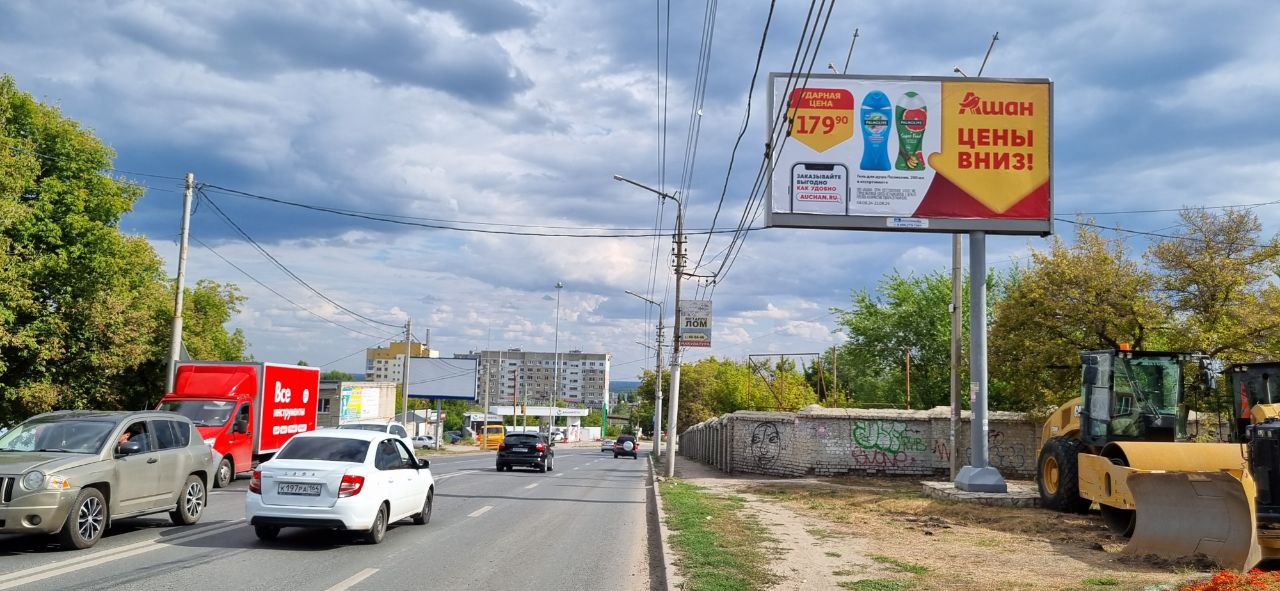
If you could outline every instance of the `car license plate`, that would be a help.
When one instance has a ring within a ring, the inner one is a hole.
[[[311,496],[319,496],[321,492],[321,484],[282,483],[278,485],[278,493],[282,495]]]
[[[527,452],[529,448],[521,447],[516,447],[512,449],[515,452]]]

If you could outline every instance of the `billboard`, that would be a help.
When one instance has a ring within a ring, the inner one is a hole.
[[[679,306],[680,311],[679,326],[680,347],[710,347],[712,326],[711,313],[712,302],[708,300],[680,300]]]
[[[429,398],[458,399],[476,401],[479,359],[411,357],[407,378],[408,396],[412,398]]]
[[[340,423],[381,417],[380,410],[381,387],[350,385],[344,383],[341,388],[340,395]],[[393,409],[388,409],[387,416],[391,415]]]
[[[779,227],[948,232],[984,231],[996,234],[1046,235],[1052,232],[1051,135],[1052,83],[1046,79],[1009,79],[830,75],[814,74],[805,79],[777,73],[770,75],[770,115],[783,106],[785,139],[770,147],[769,226]],[[771,131],[780,128],[770,121]]]

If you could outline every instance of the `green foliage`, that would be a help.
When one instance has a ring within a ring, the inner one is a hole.
[[[910,589],[914,586],[911,582],[907,581],[891,579],[865,579],[856,581],[843,581],[838,583],[842,589],[848,589],[856,591],[905,591]]]
[[[354,376],[340,370],[329,370],[321,374],[320,379],[330,381],[350,381],[354,380]]]
[[[1032,251],[1032,261],[996,308],[989,338],[991,371],[1011,383],[1012,393],[1007,408],[1046,412],[1079,394],[1079,351],[1116,347],[1124,341],[1139,349],[1154,344],[1152,329],[1160,324],[1167,313],[1153,295],[1155,276],[1129,257],[1124,240],[1106,238],[1081,225],[1071,246],[1059,237],[1053,238],[1047,251]]]
[[[851,309],[837,309],[840,329],[848,335],[848,340],[838,350],[837,384],[829,386],[824,406],[875,406],[906,407],[907,359],[910,355],[911,408],[925,409],[950,403],[951,275],[936,272],[920,276],[894,273],[881,280],[874,291],[855,291]],[[988,277],[988,310],[1003,300],[1007,286],[1015,277],[990,273]],[[962,303],[963,321],[961,368],[961,383],[967,383],[968,363],[968,286],[966,281]],[[834,382],[830,372],[831,358],[830,354],[823,356],[821,380],[826,383]],[[993,401],[999,399],[1004,389],[1001,383],[993,381],[990,391]],[[817,387],[818,371],[811,370],[810,384]]]
[[[678,432],[706,419],[739,410],[795,410],[817,402],[817,395],[796,366],[794,359],[739,362],[733,360],[711,357],[681,366]],[[646,370],[636,393],[640,400],[631,413],[633,425],[642,427],[647,431],[652,429],[654,408],[655,374]],[[664,372],[662,382],[665,400],[669,384],[670,373]],[[664,415],[664,429],[670,431]]]
[[[121,234],[117,223],[141,194],[141,189],[101,174],[112,165],[113,152],[77,123],[18,89],[12,77],[0,77],[0,423],[14,423],[32,414],[60,408],[141,408],[154,404],[162,394],[174,297],[159,258],[145,238]],[[240,359],[245,345],[242,333],[226,334],[222,326],[243,299],[234,287],[201,281],[187,294],[185,336],[192,355],[208,358]]]
[[[892,557],[870,553],[869,557],[876,562],[888,565],[900,572],[918,575],[922,575],[930,571],[927,566],[906,562]]]

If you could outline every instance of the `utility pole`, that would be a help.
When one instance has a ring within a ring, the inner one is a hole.
[[[682,281],[684,274],[684,204],[674,196],[670,196],[677,204],[676,231],[674,239],[675,245],[675,287],[674,292],[675,306],[675,324],[673,328],[670,387],[670,400],[667,425],[669,432],[667,442],[666,477],[674,478],[676,439],[678,435],[678,407],[681,352],[680,344],[681,332],[680,302]]]
[[[488,450],[486,432],[487,434],[488,419],[490,404],[490,380],[486,378],[485,384],[483,412],[482,427],[480,436],[482,449]],[[483,351],[481,354],[481,360],[483,363]]]
[[[405,357],[402,366],[402,401],[403,405],[402,424],[409,425],[409,405],[408,380],[412,338],[411,327],[411,319],[407,319],[405,330],[406,340]]]
[[[663,304],[634,292],[627,290],[624,292],[638,298],[658,308],[658,322],[655,352],[655,406],[653,432],[653,453],[656,459],[661,457],[662,409],[662,360],[661,356],[664,326]]]
[[[168,370],[166,378],[166,394],[174,391],[174,386],[176,366],[182,341],[185,273],[188,250],[188,244],[191,209],[194,186],[194,173],[188,172],[185,178],[185,185],[176,284],[175,309],[172,326],[171,342],[169,354]]]
[[[555,401],[559,399],[560,395],[559,387],[560,359],[558,351],[558,341],[559,331],[558,327],[560,312],[560,295],[564,285],[563,283],[558,281],[555,286],[556,290],[556,305],[555,328],[554,347],[555,355],[554,362],[553,387],[549,400],[548,409],[548,428],[547,433],[549,443],[553,438],[553,430],[555,423]]]
[[[668,479],[674,476],[675,456],[674,451],[678,428],[677,422],[680,372],[680,301],[682,280],[685,275],[684,266],[684,208],[682,200],[676,195],[666,193],[618,175],[613,175],[614,180],[627,183],[658,195],[661,199],[669,199],[677,203],[676,229],[673,239],[675,254],[675,306],[672,345],[670,388],[667,426],[668,430],[666,471]]]
[[[906,398],[905,410],[910,410],[911,392],[910,372],[911,364],[911,350],[909,347],[904,349],[906,367],[905,370]]]

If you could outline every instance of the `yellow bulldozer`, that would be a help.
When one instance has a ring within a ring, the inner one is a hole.
[[[1120,350],[1082,351],[1082,395],[1058,408],[1044,424],[1036,477],[1043,506],[1065,512],[1085,512],[1096,502],[1106,523],[1112,530],[1129,537],[1126,552],[1176,558],[1205,554],[1225,567],[1248,570],[1264,559],[1280,557],[1280,529],[1271,528],[1280,521],[1280,385],[1280,363],[1235,364],[1226,370],[1234,402],[1228,443],[1193,443],[1187,432],[1188,407],[1184,390],[1184,367],[1194,364],[1201,371],[1202,387],[1213,390],[1218,372],[1203,356],[1175,352]]]

